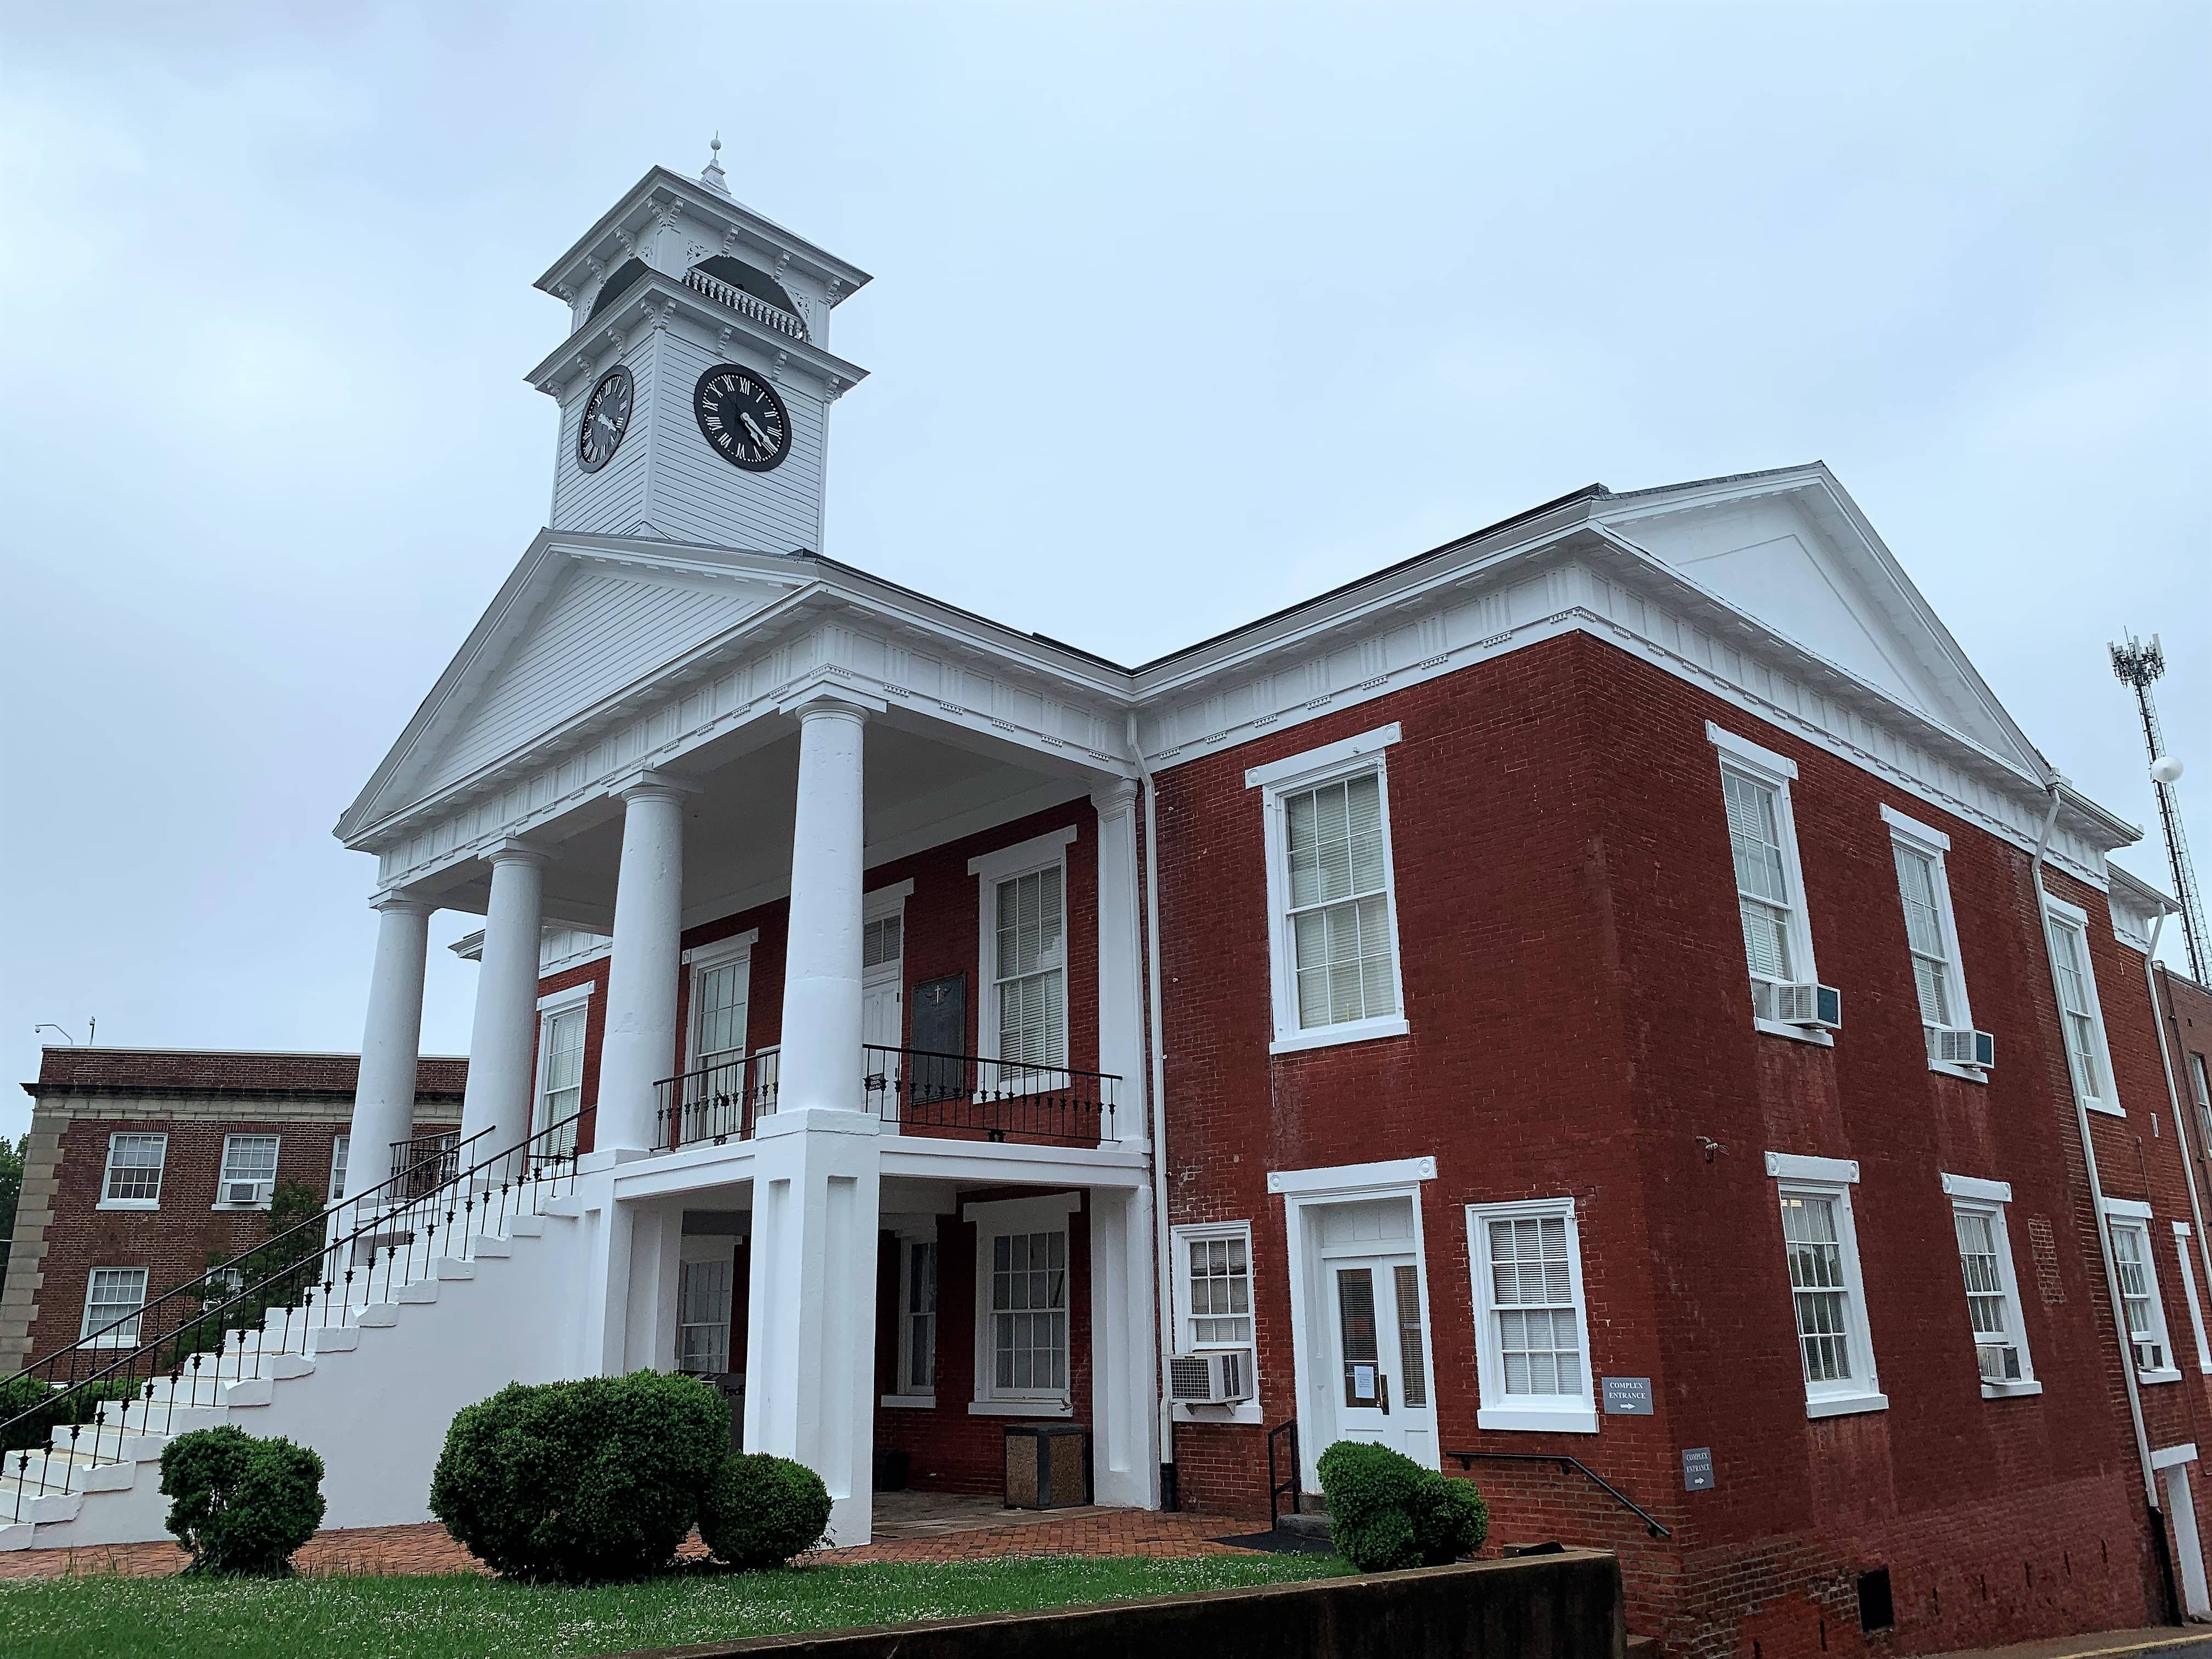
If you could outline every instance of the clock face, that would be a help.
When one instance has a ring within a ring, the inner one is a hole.
[[[785,405],[766,380],[740,366],[724,363],[710,368],[698,380],[695,392],[695,411],[700,428],[712,448],[726,461],[745,471],[765,471],[781,464],[789,450],[790,428]]]
[[[577,441],[579,465],[585,473],[597,472],[611,460],[623,439],[632,411],[635,391],[633,379],[628,368],[617,365],[599,381],[584,405]]]

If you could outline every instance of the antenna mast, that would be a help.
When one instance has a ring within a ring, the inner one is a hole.
[[[2109,646],[2115,677],[2135,689],[2174,885],[2193,979],[2208,984],[2209,947],[2212,947],[2182,826],[2175,787],[2183,770],[2180,763],[2166,752],[2151,687],[2165,671],[2165,659],[2158,635],[2147,646],[2130,635],[2125,646]]]

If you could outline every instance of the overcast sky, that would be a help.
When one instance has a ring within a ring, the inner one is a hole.
[[[2212,7],[2191,4],[1259,5],[556,6],[13,6],[0,33],[0,1080],[35,1075],[40,1020],[115,1044],[351,1048],[359,1042],[373,938],[370,866],[328,832],[544,520],[556,410],[520,378],[565,333],[567,313],[529,283],[654,161],[695,173],[716,128],[736,196],[875,274],[838,313],[835,348],[873,374],[836,410],[827,551],[899,581],[1131,662],[1201,637],[1592,481],[1625,489],[1825,458],[2045,753],[2131,821],[2154,822],[2130,702],[2104,659],[2121,629],[2160,630],[2173,657],[2161,702],[2212,857],[2212,637],[2206,579]],[[425,1048],[465,1048],[474,970],[434,947]],[[24,1097],[0,1089],[0,1132],[27,1120]],[[2165,885],[2154,841],[2123,860]],[[441,914],[434,945],[471,925]]]

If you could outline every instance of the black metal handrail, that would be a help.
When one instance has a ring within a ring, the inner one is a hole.
[[[656,1082],[655,1152],[669,1151],[678,1146],[715,1144],[751,1139],[759,1117],[775,1112],[781,1049],[771,1046],[741,1058],[719,1062]]]
[[[1547,1462],[1579,1472],[1642,1521],[1651,1538],[1664,1539],[1671,1536],[1670,1531],[1638,1504],[1573,1455],[1551,1453],[1516,1453],[1447,1450],[1443,1455],[1458,1461],[1463,1471],[1470,1470],[1475,1460],[1524,1462]]]
[[[1118,1075],[1001,1060],[867,1044],[863,1046],[863,1088],[880,1118],[908,1131],[947,1132],[1004,1141],[1009,1134],[1091,1146],[1115,1138],[1115,1095]]]
[[[452,1173],[438,1185],[416,1191],[417,1164],[278,1231],[260,1245],[191,1278],[26,1367],[21,1376],[46,1385],[38,1402],[0,1422],[0,1514],[19,1522],[27,1501],[80,1490],[83,1471],[137,1455],[132,1442],[178,1431],[178,1412],[222,1405],[228,1386],[280,1376],[279,1356],[312,1356],[318,1331],[356,1325],[364,1310],[392,1300],[400,1287],[436,1275],[438,1261],[471,1260],[478,1241],[574,1187],[577,1114],[463,1168],[459,1150],[477,1145],[489,1130],[459,1144]]]
[[[1267,1437],[1270,1505],[1270,1531],[1276,1528],[1279,1516],[1279,1498],[1287,1489],[1291,1498],[1291,1514],[1302,1514],[1302,1466],[1297,1419],[1291,1419],[1269,1431]],[[1278,1440],[1286,1437],[1289,1442],[1289,1477],[1285,1480],[1278,1479]]]
[[[463,1143],[458,1129],[392,1141],[390,1175],[396,1181],[404,1175],[410,1178],[404,1185],[410,1198],[430,1191],[458,1175]],[[469,1138],[471,1145],[491,1132],[489,1127]]]

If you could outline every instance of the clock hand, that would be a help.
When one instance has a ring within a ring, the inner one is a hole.
[[[741,412],[740,418],[759,444],[764,448],[774,448],[774,442],[749,413]]]

